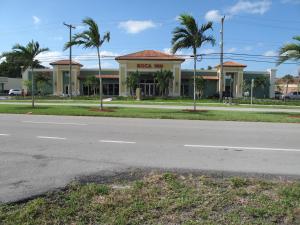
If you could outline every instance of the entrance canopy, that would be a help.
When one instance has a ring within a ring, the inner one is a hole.
[[[185,59],[172,55],[163,52],[152,50],[145,50],[143,51],[137,52],[121,56],[115,58],[119,65],[119,88],[121,96],[126,96],[130,93],[126,83],[127,78],[130,74],[132,72],[138,71],[142,73],[151,74],[155,73],[157,71],[164,70],[171,71],[173,75],[173,81],[171,82],[169,94],[171,96],[180,96],[181,74],[181,65],[185,60]],[[145,83],[149,90],[154,88],[152,84],[150,86]],[[152,79],[154,77],[148,77]]]

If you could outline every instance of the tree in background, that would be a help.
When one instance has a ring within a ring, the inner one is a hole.
[[[294,82],[294,77],[291,75],[288,74],[286,75],[283,77],[282,76],[282,80],[286,85],[286,87],[285,94],[289,93],[288,92],[288,88],[289,84]]]
[[[268,78],[264,76],[260,76],[254,79],[254,87],[256,88],[260,88],[264,89],[267,85],[268,82]],[[264,96],[265,98],[265,93]]]
[[[212,70],[212,67],[209,65],[207,68],[207,70]]]
[[[282,46],[279,51],[279,57],[278,55],[277,65],[279,65],[289,60],[299,61],[300,59],[300,36],[296,36],[292,38],[296,41],[298,42],[296,43],[289,43]]]
[[[196,79],[196,90],[198,94],[198,98],[202,98],[204,93],[206,83],[205,79],[201,76],[197,76]]]
[[[93,82],[92,77],[93,76],[87,76],[89,77],[85,77],[83,81],[84,87],[85,85],[88,89],[88,96],[90,96],[90,88]]]
[[[210,22],[203,24],[199,27],[195,19],[191,15],[185,14],[180,14],[179,19],[181,26],[175,28],[173,32],[172,45],[172,53],[175,54],[178,50],[192,48],[193,52],[194,62],[194,110],[196,110],[196,71],[197,53],[197,49],[201,47],[203,44],[208,43],[214,46],[215,42],[214,36],[209,35],[208,37],[206,34],[207,31],[213,29],[212,24],[214,23]]]
[[[66,43],[64,49],[65,50],[74,45],[83,46],[83,48],[96,48],[97,52],[98,59],[99,75],[99,81],[100,89],[99,87],[100,97],[100,109],[103,110],[103,89],[101,73],[102,72],[101,65],[100,49],[104,42],[109,42],[110,40],[110,34],[111,33],[107,32],[101,37],[98,25],[97,24],[94,20],[90,18],[85,18],[82,22],[84,25],[88,27],[88,29],[80,33],[74,34],[71,41]]]
[[[34,78],[36,85],[37,90],[40,95],[44,95],[47,94],[47,88],[50,84],[50,79],[49,75],[41,73],[38,73]]]
[[[34,76],[33,71],[40,63],[36,58],[40,53],[50,50],[47,48],[40,48],[40,47],[39,43],[32,40],[33,41],[29,42],[26,46],[19,45],[21,44],[16,44],[12,49],[13,51],[8,53],[4,53],[3,55],[4,57],[11,56],[15,57],[15,59],[21,61],[24,68],[25,69],[29,67],[31,68],[31,76],[32,74],[31,83],[31,87],[32,103],[32,107],[34,107]]]
[[[136,72],[130,72],[127,77],[126,80],[126,84],[128,87],[130,91],[130,95],[133,96],[135,95],[135,91],[138,85],[140,75],[139,71],[134,71]]]
[[[5,77],[13,78],[17,78],[22,77],[22,71],[21,67],[24,66],[25,63],[23,59],[14,54],[14,51],[9,52],[3,53],[3,55],[0,55],[0,58],[2,58],[4,59],[2,63],[0,63],[0,76]],[[35,68],[45,68],[45,67],[41,65],[39,61],[35,60]]]
[[[157,83],[159,90],[161,96],[166,96],[168,95],[168,91],[170,82],[170,80],[173,80],[173,73],[169,70],[159,70],[161,71],[157,71],[154,75],[154,79]]]

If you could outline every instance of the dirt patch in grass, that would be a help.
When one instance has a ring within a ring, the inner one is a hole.
[[[197,113],[204,112],[208,112],[208,110],[196,110],[190,109],[181,110],[184,112]]]
[[[96,112],[115,112],[116,110],[112,108],[103,108],[102,110],[98,108],[90,108],[89,111]]]
[[[289,115],[291,116],[287,116],[290,118],[300,118],[300,115]]]

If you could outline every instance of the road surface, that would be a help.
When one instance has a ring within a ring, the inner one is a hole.
[[[299,144],[300,130],[300,124],[230,122],[144,119],[92,117],[12,115],[0,114],[0,202],[16,201],[64,186],[76,177],[109,171],[123,171],[129,168],[152,168],[175,169],[186,169],[206,171],[217,171],[282,175],[291,175],[300,177],[300,148]]]

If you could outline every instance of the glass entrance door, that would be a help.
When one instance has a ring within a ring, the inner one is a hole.
[[[155,96],[155,84],[153,83],[140,83],[141,93],[144,96]]]

